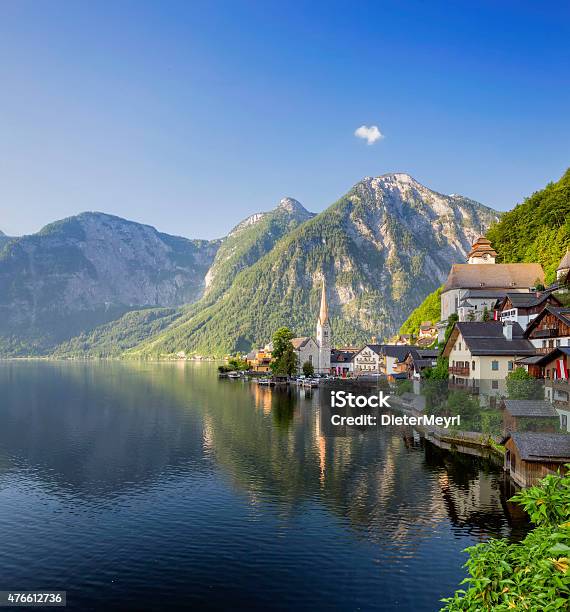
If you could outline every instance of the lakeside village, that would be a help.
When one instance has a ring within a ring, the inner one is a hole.
[[[487,239],[480,237],[473,245],[465,264],[453,264],[441,294],[441,322],[422,322],[417,338],[403,334],[386,344],[372,343],[359,347],[333,348],[326,292],[324,282],[315,337],[295,337],[286,327],[276,331],[271,343],[242,357],[230,359],[228,366],[220,366],[220,376],[234,378],[251,377],[257,384],[270,386],[294,384],[307,388],[343,382],[351,384],[382,383],[394,393],[399,409],[413,416],[432,414],[443,416],[461,415],[461,431],[433,430],[423,432],[426,438],[442,447],[473,454],[482,446],[501,457],[505,470],[518,486],[530,486],[549,473],[565,470],[570,460],[570,248],[559,264],[556,282],[545,288],[543,267],[536,263],[496,264],[497,253]]]

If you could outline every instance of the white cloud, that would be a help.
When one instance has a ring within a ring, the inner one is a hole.
[[[374,125],[368,126],[363,125],[355,130],[354,135],[358,138],[366,140],[368,145],[371,145],[385,137],[379,130],[378,126]]]

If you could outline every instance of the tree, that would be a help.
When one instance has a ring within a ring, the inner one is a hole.
[[[456,323],[458,322],[459,318],[457,314],[458,313],[452,313],[448,318],[445,333],[444,346],[447,341]]]
[[[486,322],[490,320],[490,314],[488,309],[485,305],[483,312],[483,315],[482,319],[485,323]]]
[[[228,361],[228,366],[231,371],[237,371],[241,370],[244,371],[249,369],[249,365],[247,360],[243,359],[239,356],[231,357]]]
[[[531,376],[523,367],[518,367],[507,375],[506,380],[507,391],[509,399],[517,399],[521,400],[528,399],[542,399],[544,396],[544,392],[539,381]]]
[[[285,376],[286,375],[291,376],[297,372],[298,364],[298,359],[294,348],[290,341],[289,341],[280,357],[272,363],[272,369],[274,374]]]
[[[274,333],[272,341],[273,345],[272,356],[275,361],[278,361],[282,356],[294,335],[290,329],[286,327],[281,327]]]
[[[436,366],[424,369],[424,376],[426,379],[437,380],[443,380],[447,381],[449,377],[449,360],[445,357],[440,356],[437,360]]]
[[[313,375],[314,373],[314,368],[312,363],[308,361],[307,361],[305,362],[304,362],[302,367],[303,373],[305,376],[309,377]]]

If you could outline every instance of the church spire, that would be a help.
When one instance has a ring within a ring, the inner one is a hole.
[[[321,301],[319,317],[319,321],[318,322],[322,325],[326,324],[328,320],[328,308],[326,296],[326,288],[325,279],[323,278]]]

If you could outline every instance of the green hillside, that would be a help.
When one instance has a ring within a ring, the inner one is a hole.
[[[117,320],[100,326],[89,332],[85,332],[58,346],[53,352],[53,356],[58,358],[91,357],[103,358],[119,356],[125,351],[152,335],[160,332],[182,315],[183,309],[163,308],[136,311],[128,312]]]
[[[400,334],[413,334],[417,336],[421,323],[425,321],[429,321],[435,323],[439,321],[441,317],[441,312],[440,297],[443,287],[439,287],[435,292],[430,293],[418,307],[414,309],[408,318],[404,323],[400,329]]]
[[[425,294],[441,284],[450,258],[463,256],[478,228],[496,218],[495,211],[460,196],[444,196],[428,190],[406,175],[387,175],[378,179],[365,179],[340,200],[315,217],[306,221],[280,239],[271,250],[252,265],[228,277],[227,271],[219,276],[220,290],[212,289],[165,330],[128,351],[129,356],[162,356],[184,351],[189,354],[222,355],[236,351],[246,351],[270,340],[275,329],[287,324],[297,335],[313,335],[317,317],[322,279],[326,279],[334,341],[338,344],[359,344],[369,341],[373,336],[384,337],[392,334],[401,325],[402,313],[421,302]],[[456,247],[459,240],[463,246],[463,252]],[[219,252],[217,261],[224,260]]]
[[[570,168],[558,182],[551,183],[519,204],[513,210],[502,215],[500,220],[490,227],[486,235],[499,255],[497,261],[502,263],[535,262],[541,263],[545,271],[546,283],[552,283],[556,277],[556,269],[570,244]],[[400,329],[400,333],[417,333],[421,322],[425,320],[439,321],[441,317],[439,296],[441,292],[441,288],[427,296],[420,306],[413,311]]]
[[[559,181],[549,184],[542,190],[535,193],[513,209],[503,215],[500,222],[491,226],[487,234],[498,254],[498,262],[512,263],[521,262],[540,262],[545,270],[547,284],[555,281],[555,271],[570,244],[570,170],[569,168]]]

